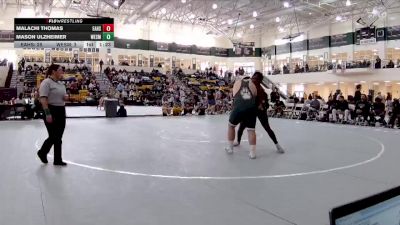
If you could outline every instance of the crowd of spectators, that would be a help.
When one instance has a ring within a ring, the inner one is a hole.
[[[110,97],[120,99],[124,104],[129,105],[161,106],[161,99],[165,90],[167,86],[167,77],[165,74],[161,74],[159,71],[155,70],[149,73],[143,71],[139,71],[129,72],[125,70],[118,70],[118,71],[114,68],[106,67],[104,73],[108,78],[111,83],[110,87],[107,94],[109,98]]]
[[[230,79],[228,74],[223,78],[221,78],[216,74],[212,68],[210,68],[203,72],[197,72],[192,75],[186,75],[180,70],[174,70],[172,76],[169,82],[168,90],[164,94],[162,101],[163,107],[163,116],[173,115],[177,116],[182,115],[192,115],[190,114],[203,115],[209,114],[211,115],[228,113],[231,109],[232,101],[229,84],[225,79]]]
[[[351,61],[343,63],[331,63],[325,62],[320,65],[316,65],[310,68],[307,62],[304,66],[297,64],[292,68],[288,65],[283,65],[281,70],[280,66],[273,65],[270,72],[269,70],[267,75],[274,75],[285,74],[298,73],[321,72],[332,70],[352,69],[361,68],[370,68],[372,67],[376,69],[387,68],[394,68],[396,67],[395,63],[391,60],[387,61],[387,63],[383,65],[381,60],[379,56],[377,56],[374,62],[367,60]],[[400,59],[397,62],[397,67],[400,67]]]
[[[400,128],[400,108],[399,99],[393,99],[391,93],[387,93],[385,97],[379,92],[374,96],[371,94],[367,95],[361,93],[361,85],[357,85],[354,96],[349,96],[346,100],[339,89],[328,97],[328,101],[326,101],[316,94],[310,94],[306,99],[304,98],[299,99],[296,95],[290,96],[285,105],[280,99],[275,89],[271,94],[271,103],[270,116],[281,117],[295,118],[307,120],[316,120],[326,122],[356,124],[368,126],[383,126],[392,128],[396,126]],[[292,115],[297,112],[297,117]],[[291,103],[291,107],[287,106]],[[397,119],[397,125],[395,123]]]
[[[67,92],[70,96],[75,95],[79,95],[82,90],[87,91],[89,100],[94,101],[100,97],[100,86],[96,79],[96,76],[91,72],[91,68],[85,65],[86,64],[81,65],[75,64],[67,67],[63,66],[64,74],[64,78],[62,81],[66,86]],[[28,96],[36,91],[37,87],[37,81],[40,77],[45,78],[45,76],[48,66],[39,65],[35,64],[31,65],[32,64],[27,65],[25,60],[23,57],[18,64],[18,78],[17,83],[23,83],[23,88],[22,92],[24,96]],[[71,98],[72,101],[81,101],[81,98]]]

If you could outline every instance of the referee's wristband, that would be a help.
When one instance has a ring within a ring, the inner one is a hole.
[[[44,109],[44,112],[46,116],[52,115],[51,114],[51,113],[49,109]]]

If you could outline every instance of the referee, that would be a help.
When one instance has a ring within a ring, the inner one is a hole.
[[[66,123],[65,100],[67,99],[65,86],[60,81],[63,77],[63,70],[61,66],[57,64],[51,64],[47,71],[46,78],[41,84],[39,91],[40,97],[40,101],[42,105],[45,115],[44,122],[48,132],[49,137],[46,139],[41,148],[37,153],[38,156],[43,163],[48,163],[47,156],[51,148],[54,144],[54,165],[59,166],[66,166],[67,164],[62,161],[62,138],[64,131]]]

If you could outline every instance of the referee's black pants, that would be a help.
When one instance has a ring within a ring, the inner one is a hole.
[[[278,144],[278,142],[275,134],[271,128],[269,124],[267,112],[263,110],[259,110],[258,108],[257,112],[257,116],[260,122],[270,137],[274,143],[274,144]],[[238,140],[239,144],[240,143],[243,132],[245,130],[246,126],[244,123],[241,123],[239,127],[237,136]]]
[[[40,151],[41,154],[46,155],[50,152],[51,147],[54,145],[54,162],[62,162],[62,137],[65,129],[66,121],[66,116],[65,107],[61,106],[53,106],[49,105],[49,109],[53,119],[53,123],[48,123],[44,118],[45,125],[47,129],[49,137],[46,139],[41,148]]]

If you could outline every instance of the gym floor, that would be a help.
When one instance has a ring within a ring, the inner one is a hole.
[[[244,134],[242,145],[235,149],[234,155],[227,155],[224,150],[226,144],[227,116],[216,116],[119,118],[113,119],[68,119],[63,146],[63,157],[69,164],[66,168],[54,167],[50,156],[48,165],[42,165],[36,156],[36,150],[46,138],[46,131],[42,121],[14,121],[0,122],[0,181],[0,224],[9,225],[94,225],[160,225],[189,224],[193,225],[250,224],[284,225],[288,224],[311,225],[329,225],[329,209],[399,185],[400,152],[398,147],[399,130],[341,125],[280,119],[270,119],[270,123],[286,153],[282,155],[275,152],[275,147],[261,126],[257,123],[257,159],[249,160],[248,153],[247,133]]]

